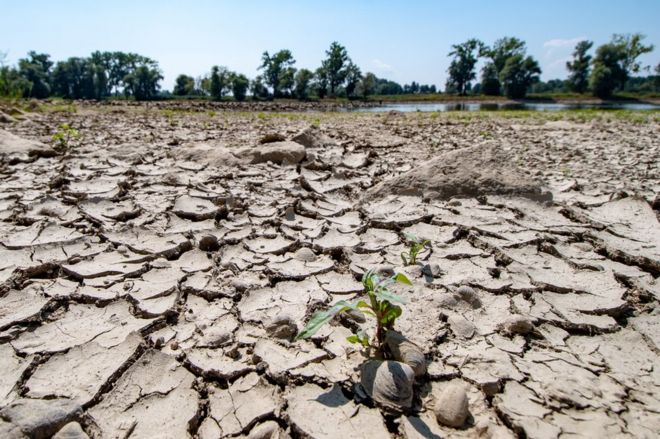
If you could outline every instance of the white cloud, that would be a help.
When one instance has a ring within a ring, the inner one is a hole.
[[[376,58],[372,60],[372,64],[376,70],[378,70],[384,72],[389,72],[391,73],[395,71],[393,67],[379,59]]]
[[[549,48],[558,48],[567,46],[572,47],[576,45],[579,42],[586,39],[586,37],[575,37],[577,38],[565,39],[552,39],[544,42],[542,47]]]

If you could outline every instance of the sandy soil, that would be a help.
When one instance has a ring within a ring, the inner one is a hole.
[[[660,314],[660,233],[657,195],[660,190],[660,123],[655,115],[606,113],[508,114],[383,114],[223,112],[197,105],[78,104],[21,114],[5,107],[0,142],[0,437],[184,438],[248,437],[252,438],[593,437],[654,437],[660,429]],[[407,273],[415,286],[395,288],[407,300],[396,328],[425,353],[426,373],[414,380],[412,408],[396,414],[369,400],[359,382],[364,352],[344,340],[352,331],[370,324],[350,316],[336,320],[308,341],[292,341],[314,310],[361,294],[360,275],[369,268]],[[400,255],[406,248],[406,232],[431,241],[418,266],[403,266]],[[50,137],[65,122],[80,131],[64,154],[55,154]],[[467,419],[456,428],[446,419],[461,409],[464,395],[468,402]]]

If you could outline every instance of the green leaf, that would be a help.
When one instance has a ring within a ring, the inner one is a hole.
[[[385,325],[391,322],[393,322],[402,314],[402,310],[401,307],[397,306],[391,306],[384,314],[381,319],[381,324]]]
[[[325,311],[318,311],[311,317],[306,326],[297,336],[295,340],[307,338],[312,336],[325,324],[337,315],[350,309],[356,309],[355,305],[345,301],[339,301],[329,309]]]
[[[406,303],[405,299],[402,298],[386,289],[380,289],[376,294],[379,300],[384,301],[382,300],[388,301],[392,303]]]
[[[411,286],[413,286],[412,282],[403,274],[402,273],[398,273],[394,276],[394,280],[397,282]]]
[[[407,240],[414,243],[419,242],[419,239],[413,234],[406,232],[405,231],[404,235]]]
[[[360,340],[358,336],[356,335],[352,335],[348,337],[347,336],[346,340],[351,343],[354,344],[360,342]]]

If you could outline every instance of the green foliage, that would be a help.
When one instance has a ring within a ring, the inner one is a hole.
[[[375,74],[370,72],[366,73],[358,84],[357,89],[358,87],[358,93],[362,98],[366,99],[370,95],[374,93],[376,85],[378,79]]]
[[[420,239],[415,236],[411,234],[406,234],[406,237],[409,243],[409,247],[408,252],[401,252],[401,258],[405,266],[412,265],[416,265],[418,256],[422,252],[430,249],[430,241]]]
[[[481,86],[481,92],[486,95],[491,96],[495,96],[500,95],[500,91],[501,87],[499,79],[499,73],[494,63],[489,62],[484,65],[482,69]]]
[[[60,125],[58,130],[51,136],[51,140],[53,141],[54,145],[53,147],[57,152],[64,153],[68,152],[70,148],[70,140],[80,137],[78,131],[70,126],[71,125],[65,123],[65,124]]]
[[[598,48],[592,62],[593,68],[589,80],[589,84],[592,91],[595,96],[605,99],[611,97],[616,88],[626,81],[627,74],[623,66],[623,62],[625,58],[625,49],[620,45],[610,43],[602,45]]]
[[[626,72],[626,79],[632,73],[640,73],[641,65],[637,60],[639,56],[653,51],[654,47],[653,45],[646,46],[641,42],[647,37],[639,32],[634,34],[614,34],[612,37],[612,43],[620,47],[623,52],[623,58],[621,62],[623,70]]]
[[[125,76],[124,81],[126,85],[126,91],[138,101],[151,100],[157,97],[160,88],[159,83],[163,78],[162,74],[158,68],[156,63],[147,63],[140,65],[132,72]]]
[[[322,63],[322,67],[326,74],[329,88],[330,96],[336,96],[336,91],[339,85],[343,83],[348,73],[346,68],[350,60],[347,53],[346,48],[335,41],[331,43],[330,47],[326,52],[326,58]]]
[[[173,94],[177,96],[191,96],[195,94],[195,79],[191,76],[181,74],[176,78],[175,85],[173,90]]]
[[[376,349],[381,349],[385,330],[393,328],[396,320],[402,313],[402,308],[397,304],[404,304],[403,299],[389,291],[388,286],[396,282],[408,285],[413,285],[405,275],[399,273],[389,278],[381,278],[372,269],[363,274],[362,280],[365,296],[352,302],[340,301],[327,310],[317,312],[311,317],[306,326],[298,335],[297,339],[310,338],[324,325],[340,314],[349,311],[358,312],[375,319],[376,324],[375,345],[373,345]],[[366,347],[372,345],[367,334],[359,331],[346,339],[352,343],[358,343]]]
[[[471,39],[462,44],[452,45],[452,50],[448,55],[454,57],[448,69],[449,77],[447,81],[447,87],[455,90],[459,95],[466,95],[470,87],[470,82],[476,78],[475,67],[478,59],[478,55],[483,51],[485,46],[480,40],[475,39]]]
[[[513,56],[518,55],[524,56],[526,52],[526,45],[524,41],[514,37],[504,37],[495,41],[495,42],[492,48],[486,47],[484,46],[481,51],[482,55],[490,58],[495,67],[498,74],[503,70],[508,59]]]
[[[254,100],[255,99],[266,99],[270,96],[268,90],[264,84],[262,76],[258,76],[250,82],[250,92]]]
[[[586,53],[593,47],[593,42],[585,40],[577,44],[573,53],[573,60],[566,63],[566,66],[570,73],[568,79],[570,89],[578,93],[583,93],[587,90],[589,77],[591,56]]]
[[[310,86],[314,77],[314,73],[309,70],[304,68],[297,71],[295,78],[295,86],[294,91],[295,97],[301,100],[306,100],[309,98],[310,90]]]
[[[231,74],[231,85],[232,93],[234,97],[237,101],[245,101],[246,95],[249,85],[249,79],[245,75],[241,74]]]
[[[262,54],[262,63],[258,69],[264,70],[264,82],[273,89],[273,97],[277,98],[283,96],[283,91],[290,90],[293,86],[295,70],[292,66],[295,64],[295,60],[289,50],[283,49],[270,56],[267,51]]]
[[[350,60],[346,68],[345,89],[347,97],[353,97],[359,81],[363,78],[361,72],[358,66],[353,63]]]
[[[328,77],[327,72],[324,67],[320,67],[315,70],[312,87],[319,98],[323,99],[327,95],[328,91]]]
[[[500,81],[505,94],[511,98],[517,99],[524,98],[529,88],[534,82],[538,81],[541,70],[537,62],[530,56],[525,57],[521,54],[516,54],[507,59],[504,67],[500,73]]]
[[[209,89],[212,99],[217,100],[221,100],[226,91],[231,85],[231,72],[225,67],[213,66],[211,70],[210,79],[210,87]]]
[[[31,50],[28,54],[28,58],[20,59],[18,63],[20,76],[27,81],[27,86],[24,90],[23,97],[45,98],[51,94],[50,78],[51,68],[53,64],[50,60],[49,54],[39,54]]]

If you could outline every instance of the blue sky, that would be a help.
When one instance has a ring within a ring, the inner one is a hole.
[[[557,0],[443,1],[307,0],[179,1],[119,0],[97,1],[61,1],[0,0],[2,15],[0,30],[0,51],[8,52],[8,60],[12,65],[30,49],[48,53],[56,60],[74,56],[85,56],[95,50],[136,52],[158,60],[165,77],[163,87],[170,89],[179,72],[196,76],[206,74],[215,63],[254,77],[263,52],[288,48],[293,52],[297,67],[315,68],[319,65],[330,42],[337,40],[347,48],[349,55],[361,69],[405,84],[413,80],[444,87],[450,45],[475,37],[489,44],[501,36],[517,36],[527,42],[528,52],[540,61],[544,80],[567,76],[564,65],[576,42],[585,38],[601,44],[609,40],[612,33],[642,32],[657,50],[641,59],[646,64],[656,65],[660,60],[660,0]]]

